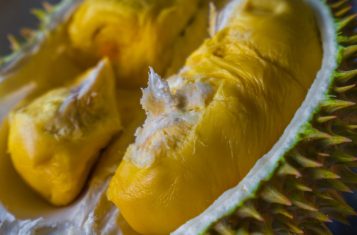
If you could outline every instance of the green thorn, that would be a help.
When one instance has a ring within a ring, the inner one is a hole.
[[[332,7],[330,8],[336,9],[342,6],[348,2],[348,0],[341,0],[337,2],[330,5]]]
[[[237,213],[240,217],[247,218],[252,218],[257,220],[263,222],[264,220],[260,213],[258,212],[254,206],[247,204],[249,205],[244,205],[240,208],[238,209]]]
[[[214,228],[218,233],[219,231],[219,234],[226,235],[235,235],[235,233],[229,226],[222,223],[219,223],[215,225]]]
[[[352,141],[352,140],[346,137],[340,136],[330,136],[330,137],[323,140],[324,144],[326,144],[328,146],[333,146],[342,144],[351,143]]]
[[[345,202],[332,200],[330,201],[329,201],[328,205],[321,206],[321,210],[323,211],[336,212],[343,215],[344,216],[349,216],[356,215],[356,211]]]
[[[41,9],[32,9],[31,12],[33,15],[41,21],[45,19],[47,13],[45,13],[47,12]]]
[[[324,192],[325,194],[329,194],[331,199],[323,201],[320,203],[320,207],[321,211],[324,210],[328,210],[338,212],[342,209],[343,210],[347,209],[348,211],[349,209],[349,204],[348,206],[344,199],[339,192],[336,192],[336,190],[331,189]]]
[[[10,42],[11,49],[14,51],[18,51],[21,47],[20,43],[18,41],[15,37],[14,35],[8,35],[7,37],[9,42]]]
[[[326,112],[331,113],[335,112],[339,110],[347,108],[355,105],[355,103],[351,101],[342,100],[332,99],[327,99],[329,100],[325,100],[321,105],[321,106]]]
[[[349,45],[356,44],[357,42],[357,35],[347,36],[339,35],[337,38],[338,42],[342,44],[351,44]]]
[[[341,151],[337,151],[339,152],[335,152],[332,156],[335,161],[335,162],[340,163],[349,163],[357,161],[357,157],[354,156]]]
[[[354,20],[356,19],[357,14],[353,14],[351,15],[350,15],[346,17],[337,23],[337,30],[340,31],[341,31],[346,27]]]
[[[330,135],[319,130],[311,126],[308,126],[304,131],[302,136],[303,140],[307,141],[318,140],[325,139],[330,137]]]
[[[334,116],[330,115],[331,116],[321,116],[317,118],[317,122],[321,123],[325,123],[332,120],[334,120],[338,117]]]
[[[333,188],[340,192],[352,193],[353,191],[345,184],[339,180],[330,180],[326,182],[326,186],[329,187]]]
[[[328,222],[332,222],[331,218],[326,214],[319,211],[314,211],[316,212],[310,211],[306,213],[306,216],[301,216],[305,219],[306,217],[307,221],[318,220],[316,221],[324,223]]]
[[[270,186],[266,186],[261,193],[261,197],[266,201],[272,203],[282,204],[283,205],[290,206],[292,205],[290,200],[276,189]]]
[[[277,214],[282,215],[290,219],[293,219],[294,218],[293,214],[292,214],[288,211],[281,207],[277,207],[279,208],[275,208],[273,211],[274,214]]]
[[[341,177],[335,173],[331,171],[324,169],[316,168],[312,168],[312,177],[315,179],[319,179],[317,180],[324,179],[340,179]]]
[[[317,193],[316,196],[321,199],[327,200],[330,201],[328,200],[333,200],[335,199],[328,194],[324,193]]]
[[[306,202],[304,202],[297,200],[292,200],[292,204],[301,209],[314,212],[318,211],[318,210],[315,206],[310,204]]]
[[[329,218],[329,216],[319,211],[315,211],[317,212],[310,212],[311,218],[313,218],[319,221],[324,223],[331,222],[333,221]]]
[[[286,175],[292,175],[296,177],[297,178],[301,177],[301,173],[296,169],[286,162],[284,162],[282,166],[279,168],[278,173],[278,174],[283,176]]]
[[[343,53],[342,57],[343,59],[347,59],[355,55],[357,51],[357,45],[353,45],[349,46],[343,48]]]
[[[349,85],[340,87],[336,87],[334,88],[335,92],[339,93],[341,93],[339,94],[344,93],[356,87],[356,84],[353,84]]]
[[[292,156],[297,163],[301,166],[305,168],[315,168],[322,167],[323,165],[323,164],[307,158],[303,156],[300,154],[296,154]]]
[[[352,7],[353,6],[349,5],[339,10],[335,13],[336,17],[342,17],[347,13],[350,11],[351,11]]]
[[[336,73],[336,79],[340,82],[345,83],[352,79],[353,78],[357,76],[357,69],[353,70],[347,71],[340,71]]]
[[[340,203],[339,211],[340,210],[342,210],[340,211],[348,216],[356,216],[357,214],[357,213],[352,207],[345,203],[346,204],[342,204]]]
[[[292,232],[294,234],[304,234],[303,230],[302,230],[292,222],[284,221],[283,223],[287,226],[291,233]]]
[[[283,208],[281,207],[274,209],[273,212],[275,214],[279,214],[284,216],[290,219],[293,219],[293,215],[289,212]]]
[[[312,192],[313,190],[309,187],[303,184],[296,182],[295,182],[293,186],[298,190],[304,192]]]
[[[357,125],[347,125],[346,127],[351,130],[357,130]]]

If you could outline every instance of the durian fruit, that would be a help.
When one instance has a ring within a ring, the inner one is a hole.
[[[114,76],[108,60],[104,60],[96,67],[88,71],[80,77],[78,83],[68,87],[58,88],[47,93],[28,104],[13,111],[8,118],[10,126],[8,148],[15,168],[25,181],[48,201],[55,205],[66,205],[74,200],[82,189],[88,175],[100,153],[100,150],[107,146],[112,137],[121,129],[121,123],[116,101]]]
[[[148,67],[151,66],[161,73],[165,74],[174,72],[181,67],[188,54],[200,45],[201,41],[207,36],[208,18],[208,0],[134,0],[130,1],[116,0],[109,1],[95,0],[86,0],[77,10],[69,27],[69,36],[74,46],[93,58],[109,57],[113,63],[121,86],[130,87],[138,87],[146,84]]]
[[[320,44],[323,50],[323,57],[318,67],[319,71],[311,86],[306,76],[301,77],[307,83],[299,108],[289,108],[282,113],[297,110],[289,120],[289,124],[252,168],[245,166],[248,172],[236,186],[226,191],[201,214],[178,228],[173,234],[330,234],[324,223],[336,219],[344,222],[347,216],[355,213],[342,199],[339,192],[347,192],[355,188],[356,176],[351,169],[355,164],[355,82],[355,62],[356,40],[354,35],[355,17],[351,12],[349,0],[325,1],[321,0],[286,0],[280,2],[288,4],[297,4],[302,1],[312,9],[317,22],[316,33],[320,33]],[[134,89],[117,90],[117,103],[122,119],[123,129],[103,153],[90,176],[83,192],[71,205],[61,208],[50,206],[22,181],[14,169],[7,151],[8,125],[6,112],[24,97],[26,103],[50,89],[69,83],[62,78],[75,78],[102,58],[89,58],[89,52],[73,46],[68,30],[75,11],[85,1],[75,0],[64,0],[62,4],[50,10],[50,14],[36,11],[44,21],[41,31],[34,33],[34,38],[26,45],[21,44],[14,54],[2,61],[0,68],[0,99],[2,124],[0,128],[0,234],[135,234],[123,218],[120,210],[107,200],[105,193],[109,181],[122,157],[128,144],[133,141],[134,130],[142,124],[143,118],[139,106],[139,91]],[[195,70],[186,69],[167,82],[162,81],[152,72],[151,81],[142,101],[150,116],[145,125],[153,120],[160,124],[166,124],[156,119],[164,110],[172,110],[173,117],[181,107],[187,109],[194,115],[184,115],[184,123],[164,129],[168,146],[178,148],[186,138],[186,133],[199,119],[206,106],[215,101],[217,91],[226,91],[215,85],[216,78],[201,82],[199,66],[194,62],[203,60],[200,56],[202,49],[190,57],[188,64],[195,65]],[[254,12],[261,19],[256,26],[268,19],[277,1],[231,0],[220,13],[211,8],[210,35],[224,29],[233,22],[239,8],[244,6],[252,9],[258,3],[265,3]],[[210,172],[216,170],[215,166],[207,169],[209,165],[204,163],[192,166],[192,173],[204,167],[202,178],[210,179]],[[268,39],[278,36],[266,30],[267,50],[280,48],[281,44],[274,48],[276,41]],[[309,61],[314,54],[303,47],[297,54]],[[194,207],[197,201],[193,196],[178,209]],[[267,101],[280,89],[274,88],[269,96],[262,98],[262,102],[273,103],[277,101]],[[226,77],[228,73],[221,74],[213,65],[211,74]],[[178,62],[175,67],[185,58],[175,55],[171,64]],[[186,40],[178,40],[181,50],[185,53]],[[148,156],[148,161],[142,161],[138,158],[137,164],[151,164],[152,156]],[[292,38],[287,45],[300,45],[298,38]],[[243,41],[249,34],[236,34],[238,41]],[[185,35],[194,37],[195,31],[193,26]],[[221,167],[219,177],[231,174]],[[245,70],[229,67],[230,74]],[[272,116],[282,120],[278,113],[268,110]],[[163,72],[154,66],[157,71],[164,76],[175,71]],[[284,6],[277,8],[273,15],[285,10]],[[138,137],[145,135],[145,128],[137,132]],[[289,30],[299,30],[297,25],[291,24]],[[236,79],[230,79],[226,85],[235,84]],[[152,141],[160,141],[161,131]],[[298,21],[307,16],[303,14],[296,17]],[[292,89],[298,91],[296,85],[288,84]],[[116,186],[108,193],[115,195]],[[226,129],[236,127],[226,124]],[[149,213],[145,219],[153,219]],[[307,70],[295,68],[302,73]],[[111,183],[115,186],[116,176]],[[200,49],[207,47],[207,41]],[[241,96],[239,102],[247,97]],[[278,51],[283,54],[285,48]],[[167,230],[170,224],[162,228]],[[217,143],[223,140],[216,138]],[[205,189],[204,185],[196,186]],[[163,201],[167,198],[156,198]],[[223,63],[218,66],[228,65]]]
[[[143,234],[168,234],[189,219],[197,215],[210,205],[218,196],[244,178],[255,162],[271,148],[281,135],[303,100],[321,65],[322,51],[319,35],[312,11],[303,1],[272,0],[268,2],[260,0],[248,0],[234,10],[234,15],[225,26],[188,58],[186,65],[182,72],[166,81],[160,80],[157,74],[151,73],[148,87],[144,92],[142,103],[148,117],[142,128],[137,131],[135,143],[129,147],[109,187],[108,196],[120,209],[124,217],[135,230]],[[296,26],[293,30],[290,25]]]

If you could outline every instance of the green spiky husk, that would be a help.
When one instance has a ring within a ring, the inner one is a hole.
[[[69,18],[71,14],[83,0],[64,0],[57,4],[53,6],[48,4],[44,4],[44,9],[33,9],[32,14],[39,20],[39,25],[37,30],[27,29],[22,30],[21,32],[23,39],[18,39],[11,35],[9,35],[9,39],[12,52],[8,55],[0,58],[0,72],[4,73],[11,65],[18,64],[20,60],[31,55],[37,51],[39,47],[47,38],[52,33],[57,30],[58,25],[65,22]]]
[[[351,1],[347,0],[332,1],[326,1],[336,20],[336,32],[339,49],[338,68],[333,76],[332,82],[324,101],[320,103],[310,122],[303,127],[295,143],[286,154],[282,156],[272,173],[258,186],[254,196],[248,198],[200,232],[204,234],[222,234],[227,235],[240,234],[331,234],[325,223],[335,220],[348,224],[347,217],[357,214],[344,200],[340,193],[350,192],[357,187],[357,174],[352,170],[357,164],[355,155],[357,148],[357,111],[355,107],[357,100],[356,86],[357,78],[356,62],[357,42],[357,36],[354,31],[356,27],[356,15],[352,13]]]

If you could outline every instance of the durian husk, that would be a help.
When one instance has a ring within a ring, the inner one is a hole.
[[[356,165],[357,159],[355,155],[357,144],[357,127],[355,123],[357,115],[355,105],[357,100],[356,91],[357,73],[356,66],[357,38],[355,32],[357,15],[352,12],[350,0],[331,1],[309,1],[316,12],[320,27],[327,25],[325,29],[321,28],[325,54],[324,65],[317,78],[325,76],[326,80],[321,83],[315,81],[300,111],[298,111],[287,130],[297,128],[293,138],[288,137],[293,133],[285,133],[269,153],[260,160],[244,179],[234,188],[227,191],[209,208],[199,216],[186,223],[173,233],[174,235],[210,234],[332,234],[326,224],[335,220],[344,223],[348,223],[348,216],[356,215],[356,211],[345,202],[342,194],[352,192],[357,187],[357,175],[353,169]],[[307,120],[294,127],[295,119],[304,119],[304,115]],[[317,89],[321,94],[321,100],[312,98]],[[308,106],[312,106],[309,111],[302,109]],[[322,22],[327,16],[330,22]],[[306,103],[312,100],[316,105]],[[335,71],[329,75],[328,70]],[[331,51],[331,45],[336,48]]]

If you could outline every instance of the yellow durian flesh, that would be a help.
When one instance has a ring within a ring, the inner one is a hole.
[[[74,85],[53,90],[36,99],[29,104],[14,110],[9,117],[10,128],[9,132],[8,147],[14,167],[23,179],[44,198],[53,205],[65,205],[73,201],[81,191],[88,175],[102,148],[106,146],[114,134],[120,130],[121,124],[119,113],[117,109],[114,76],[109,61],[104,59],[94,68],[83,74]]]
[[[181,67],[189,53],[198,47],[202,40],[207,37],[208,17],[208,0],[135,0],[131,1],[119,0],[102,1],[98,0],[86,0],[75,13],[68,31],[73,46],[88,54],[88,58],[100,58],[105,56],[111,59],[120,84],[126,87],[136,87],[145,85],[148,66],[153,67],[162,74],[175,72]]]
[[[206,42],[189,58],[182,72],[169,79],[167,85],[152,75],[149,90],[150,95],[144,95],[143,102],[149,117],[137,134],[136,141],[128,149],[108,189],[108,198],[119,207],[124,217],[135,230],[143,234],[167,234],[189,219],[197,215],[210,205],[222,192],[235,185],[244,177],[258,159],[268,151],[281,135],[304,98],[309,87],[321,65],[322,51],[317,28],[312,11],[301,0],[245,0],[235,11],[227,26]],[[192,91],[186,87],[204,84],[212,88],[203,92],[198,89]],[[201,94],[202,103],[192,106],[189,97],[194,97],[197,93]],[[161,91],[161,95],[154,94]]]

